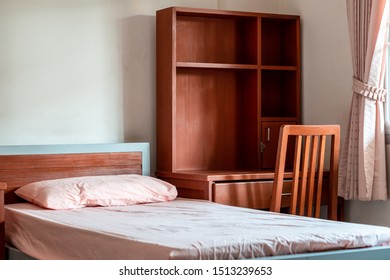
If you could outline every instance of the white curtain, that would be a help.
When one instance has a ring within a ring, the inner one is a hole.
[[[384,104],[386,93],[384,82],[387,57],[387,42],[389,11],[389,5],[388,0],[346,0],[350,42],[352,51],[353,73],[352,101],[350,115],[350,123],[346,135],[346,140],[340,157],[339,186],[338,195],[348,200],[352,199],[365,201],[374,200],[384,200],[388,199],[386,173],[384,121]]]

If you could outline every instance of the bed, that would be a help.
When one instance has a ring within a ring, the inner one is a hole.
[[[27,259],[174,259],[254,259],[258,258],[277,259],[390,259],[390,228],[315,219],[217,204],[209,201],[186,199],[176,197],[173,188],[162,182],[165,193],[154,195],[161,200],[133,203],[122,205],[91,205],[60,210],[49,209],[23,199],[15,193],[22,190],[21,186],[34,184],[43,180],[57,181],[79,178],[136,178],[140,180],[151,179],[149,168],[149,143],[123,143],[119,144],[20,146],[4,146],[0,148],[0,192],[4,199],[5,206],[0,205],[0,217],[1,225],[0,242],[7,244],[5,252],[8,259],[18,258]],[[107,190],[112,190],[108,185],[102,185]],[[100,189],[99,195],[105,191]]]

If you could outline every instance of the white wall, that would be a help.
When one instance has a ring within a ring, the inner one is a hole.
[[[15,1],[1,0],[0,6],[0,144],[30,144],[108,142],[123,141],[123,132],[121,70],[121,62],[115,21],[113,21],[114,7],[107,1],[31,1],[23,0]]]
[[[153,173],[155,165],[155,11],[170,6],[183,6],[220,9],[299,14],[302,21],[302,92],[303,122],[308,123],[340,123],[342,131],[346,131],[351,97],[352,72],[345,2],[340,0],[158,0],[12,0],[0,0],[0,145],[23,144],[72,143],[95,143],[133,141],[146,141],[151,143],[151,168]],[[347,218],[354,221],[390,225],[390,215],[378,215],[390,211],[390,203],[353,203],[348,204]]]

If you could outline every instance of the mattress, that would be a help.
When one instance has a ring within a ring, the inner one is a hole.
[[[173,259],[241,259],[352,248],[382,245],[390,243],[390,229],[385,227],[330,221],[223,205],[201,200],[177,199],[173,201],[116,207],[91,207],[69,210],[52,210],[44,209],[29,203],[10,204],[5,206],[6,226],[6,241],[25,253],[37,259],[139,259],[143,260],[152,259],[156,260]]]

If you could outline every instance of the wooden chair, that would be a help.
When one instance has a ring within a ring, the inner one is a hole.
[[[289,206],[290,210],[290,214],[320,218],[321,200],[325,158],[327,154],[330,158],[329,167],[329,184],[328,207],[328,219],[337,220],[337,210],[338,200],[337,196],[338,174],[340,135],[340,127],[337,125],[283,125],[280,130],[278,151],[276,161],[275,175],[271,205],[271,211],[280,212],[283,192],[283,185],[286,161],[286,156],[288,141],[293,141],[295,138],[295,152],[294,156],[291,189],[291,194]],[[330,153],[325,152],[329,145],[325,143],[330,141]]]

